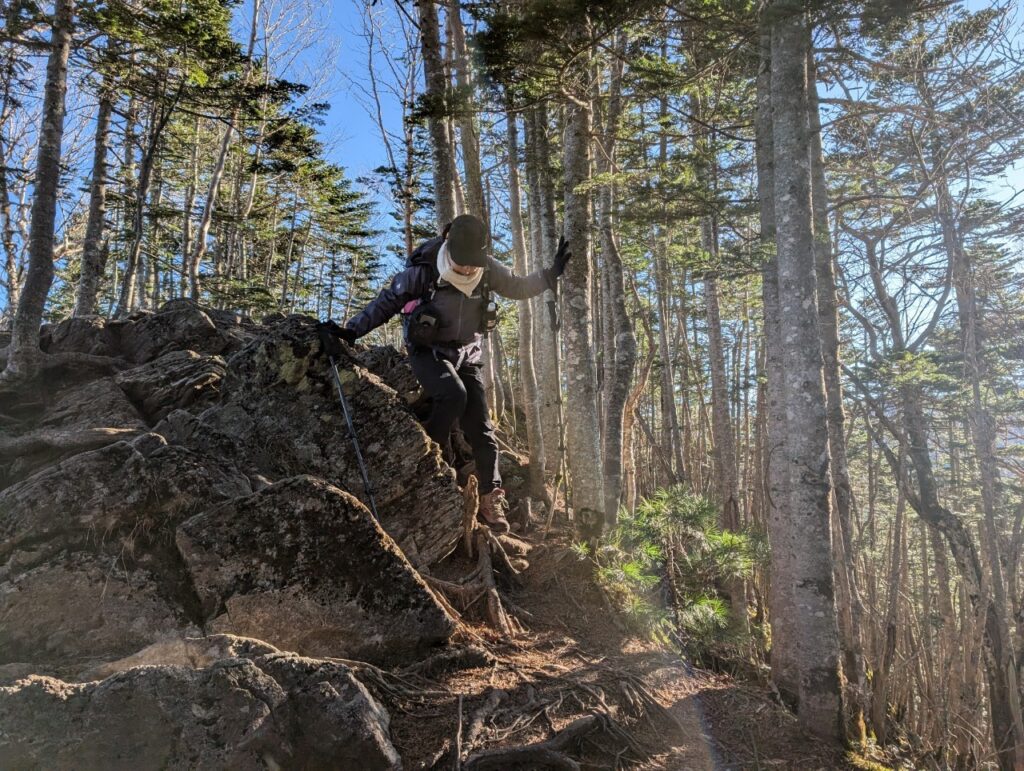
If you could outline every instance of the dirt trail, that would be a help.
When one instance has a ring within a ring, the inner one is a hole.
[[[760,688],[739,685],[729,678],[692,670],[675,654],[628,633],[592,582],[587,564],[579,559],[565,538],[552,536],[547,543],[533,546],[522,586],[505,594],[528,631],[512,642],[500,640],[485,626],[469,623],[460,643],[484,647],[491,658],[485,665],[430,675],[436,687],[419,697],[390,702],[393,740],[407,769],[454,768],[452,748],[459,735],[464,759],[486,750],[526,746],[549,740],[575,721],[597,714],[609,714],[623,733],[592,733],[563,753],[584,769],[638,768],[643,769],[844,768],[843,758],[802,735],[792,718],[774,704]],[[455,554],[437,572],[451,579],[469,572],[473,563]],[[575,767],[537,764],[498,763],[481,767],[501,769]]]

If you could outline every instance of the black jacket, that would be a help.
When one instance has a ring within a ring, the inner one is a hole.
[[[395,276],[386,288],[345,326],[361,337],[386,322],[413,300],[428,300],[436,285],[432,302],[439,318],[438,344],[434,346],[441,350],[453,351],[465,361],[473,361],[478,357],[483,323],[484,301],[482,291],[483,279],[469,297],[454,287],[440,280],[436,265],[438,252],[444,239],[439,236],[420,245],[410,257],[406,268]],[[492,257],[488,257],[486,270],[490,291],[511,299],[525,299],[540,294],[555,283],[548,268],[521,278]]]

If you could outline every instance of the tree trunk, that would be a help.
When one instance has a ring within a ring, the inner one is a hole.
[[[793,536],[790,519],[785,515],[789,493],[788,477],[784,470],[783,455],[786,439],[784,366],[782,360],[782,338],[780,330],[777,257],[775,247],[774,178],[773,135],[771,91],[771,49],[770,30],[765,20],[760,35],[761,58],[757,79],[756,152],[761,241],[765,254],[762,270],[762,288],[767,410],[763,476],[766,481],[765,495],[769,538],[772,548],[768,602],[771,622],[771,644],[770,659],[773,682],[787,703],[796,705],[799,692],[799,672],[797,650],[798,635],[792,592],[794,578],[791,545]]]
[[[67,69],[71,43],[75,0],[56,0],[46,72],[36,167],[33,185],[34,195],[31,209],[28,242],[28,268],[12,327],[7,363],[2,378],[13,379],[31,376],[39,356],[39,336],[45,304],[54,276],[53,256],[67,85]]]
[[[729,408],[727,375],[725,365],[719,305],[719,291],[717,279],[712,271],[705,279],[705,294],[708,330],[708,348],[712,387],[712,428],[714,452],[716,491],[721,506],[719,524],[723,529],[738,531],[741,527],[737,477],[736,452]],[[747,604],[744,581],[730,581],[727,587],[730,597],[733,619],[739,629],[748,630]],[[717,248],[713,224],[710,218],[705,218],[703,225],[705,248],[712,256],[712,260],[717,260]]]
[[[451,0],[448,10],[448,16],[455,76],[458,93],[456,120],[461,141],[466,193],[466,210],[487,222],[485,199],[482,180],[479,141],[473,113],[470,106],[476,103],[470,71],[470,66],[459,0]]]
[[[827,408],[830,463],[838,534],[836,571],[841,574],[838,584],[846,590],[841,593],[849,621],[840,625],[845,675],[848,682],[850,697],[846,705],[849,712],[849,726],[859,734],[855,738],[862,742],[866,740],[863,730],[863,715],[867,705],[868,688],[861,633],[864,611],[859,591],[853,540],[853,501],[847,456],[840,353],[838,303],[828,216],[828,205],[814,58],[810,42],[808,48],[808,102],[811,149],[812,199],[815,234],[815,267],[817,279],[817,295]]]
[[[520,300],[518,304],[519,322],[519,353],[523,408],[526,419],[530,466],[530,495],[538,498],[542,496],[544,489],[545,450],[541,420],[540,402],[533,358],[533,339],[531,305],[529,300]],[[517,118],[511,107],[510,99],[506,110],[510,224],[516,271],[522,275],[529,274],[526,245],[521,212],[521,200],[518,163],[519,151]]]
[[[970,531],[963,521],[941,502],[931,456],[931,444],[928,434],[929,423],[924,410],[925,398],[921,382],[908,377],[899,384],[899,397],[902,410],[907,456],[914,471],[916,493],[907,490],[907,501],[919,516],[943,534],[961,574],[963,593],[970,607],[969,612],[978,614],[983,630],[984,664],[989,690],[989,705],[995,745],[1002,750],[998,755],[1000,766],[1004,771],[1014,768],[1014,746],[1005,742],[1013,740],[1015,715],[1014,700],[1007,686],[1007,672],[999,665],[1005,658],[999,611],[995,598],[989,593],[983,566]],[[885,286],[873,239],[865,242],[867,262],[878,303],[887,320],[895,355],[906,351],[897,303]],[[891,433],[903,441],[902,430],[894,427],[876,403],[873,408],[879,420],[886,423]],[[973,668],[965,667],[965,680],[973,675]],[[889,452],[886,457],[894,469],[896,462]]]
[[[111,119],[114,103],[114,97],[105,78],[100,92],[95,129],[93,162],[87,225],[83,245],[80,276],[77,290],[74,316],[92,315],[96,312],[97,295],[104,272],[107,252],[104,238],[108,168],[107,159]]]
[[[900,602],[900,591],[903,584],[905,543],[904,526],[905,496],[900,492],[898,497],[892,533],[890,556],[890,569],[888,574],[886,607],[883,625],[883,641],[882,650],[877,652],[878,662],[873,681],[874,687],[871,717],[872,724],[879,745],[885,745],[888,735],[889,681],[896,653],[897,635],[897,614]],[[902,458],[897,473],[904,474]]]
[[[562,403],[559,365],[557,303],[555,293],[548,288],[535,302],[535,359],[540,397],[547,471],[553,474],[558,472],[561,458],[564,453]],[[535,270],[545,265],[554,253],[557,236],[554,208],[554,192],[551,180],[550,152],[547,140],[547,113],[541,105],[531,111],[533,121],[527,121],[528,128],[526,153],[529,174],[531,178],[531,196],[536,195],[536,223],[539,239],[533,258]]]
[[[602,186],[599,195],[599,225],[606,298],[607,328],[612,336],[605,344],[605,355],[611,365],[605,367],[603,404],[605,429],[603,439],[605,516],[608,526],[614,526],[622,496],[624,442],[629,443],[629,437],[624,435],[624,415],[636,361],[636,342],[626,305],[624,271],[614,227],[615,193],[614,181]],[[615,172],[616,140],[621,123],[623,59],[614,56],[611,66],[605,130],[598,167],[601,172]],[[617,44],[617,51],[625,50],[624,36]]]
[[[804,728],[824,739],[839,742],[843,737],[843,711],[831,544],[831,491],[826,400],[823,384],[823,367],[817,315],[808,120],[807,19],[800,5],[780,7],[772,25],[771,84],[774,161],[774,188],[779,284],[780,326],[785,374],[787,434],[784,460],[790,478],[789,514],[794,532],[800,532],[800,542],[789,541],[794,568],[793,596],[799,631],[800,690],[798,716]]]
[[[708,343],[708,364],[711,378],[713,451],[715,488],[720,506],[719,525],[724,530],[738,531],[742,527],[738,487],[737,444],[730,412],[729,393],[720,309],[720,291],[718,281],[719,246],[717,216],[714,209],[701,220],[701,245],[711,264],[704,281]],[[737,628],[744,632],[749,630],[745,583],[741,580],[731,580],[725,587],[730,599],[733,621]],[[713,207],[717,205],[718,162],[713,144],[702,127],[698,127],[698,144],[710,168],[709,184]],[[694,111],[699,115],[699,107]]]
[[[682,455],[682,448],[675,394],[675,372],[673,352],[669,337],[671,284],[667,262],[670,237],[670,227],[668,219],[667,207],[663,202],[660,223],[657,230],[655,252],[655,277],[659,323],[659,345],[660,357],[662,438],[667,454],[671,473],[667,482],[675,483],[686,474]],[[659,104],[659,164],[663,170],[668,163],[668,144],[667,140],[668,102],[667,97],[661,97]],[[663,45],[662,52],[665,56],[668,49]]]
[[[453,163],[448,125],[448,84],[442,59],[438,15],[434,0],[416,0],[423,60],[425,85],[424,99],[432,144],[433,174],[435,209],[438,232],[455,217]]]
[[[208,249],[207,241],[215,210],[218,193],[226,164],[235,118],[233,117],[225,128],[217,158],[211,175],[203,210],[197,230],[189,262],[190,297],[197,301],[200,297],[199,269]]]
[[[170,115],[171,109],[154,105],[151,115],[146,147],[140,160],[140,170],[135,199],[132,226],[132,239],[126,259],[125,271],[122,278],[122,287],[115,315],[120,316],[126,315],[135,308],[138,296],[136,275],[138,271],[144,233],[145,214],[160,135]]]
[[[201,288],[199,284],[199,269],[208,249],[207,240],[216,208],[220,185],[224,172],[235,128],[239,118],[239,109],[236,107],[231,114],[221,140],[220,147],[211,177],[189,264],[190,294],[193,300],[199,300]],[[260,11],[262,0],[253,0],[253,10],[248,42],[245,67],[240,79],[243,86],[247,84],[252,71]]]
[[[154,173],[155,181],[155,191],[149,217],[150,231],[150,250],[151,256],[147,264],[147,269],[140,290],[141,297],[143,301],[142,307],[146,307],[146,300],[153,311],[159,307],[161,298],[160,289],[160,279],[161,273],[159,260],[160,252],[160,209],[162,205],[164,192],[163,165],[157,165]],[[152,289],[146,297],[145,289]]]
[[[13,316],[18,306],[20,293],[19,268],[19,250],[15,242],[15,218],[12,211],[8,176],[11,171],[3,134],[0,133],[0,239],[3,244],[6,279],[7,301],[5,311],[0,316]],[[0,86],[4,90],[0,102],[0,132],[4,129],[13,111],[18,103],[12,92],[16,79],[16,66],[19,60],[19,48],[12,42],[8,44],[4,56],[4,69],[0,79]],[[9,15],[16,13],[16,7],[11,4],[7,6]]]
[[[648,384],[657,349],[651,322],[640,300],[634,283],[630,283],[645,335],[646,347],[645,357],[625,403],[623,415],[623,439],[624,443],[623,480],[626,508],[631,514],[635,511],[638,493],[636,449],[633,437],[637,414],[637,406]]]
[[[1024,768],[1024,734],[1017,666],[1009,624],[1009,609],[1000,544],[1000,515],[1001,501],[999,465],[995,452],[996,441],[994,420],[984,402],[982,389],[987,367],[982,354],[981,335],[971,257],[964,247],[954,219],[953,202],[944,173],[940,169],[936,175],[937,210],[942,228],[944,246],[950,259],[958,312],[965,378],[971,390],[968,412],[968,423],[978,465],[983,510],[982,541],[989,567],[991,595],[988,600],[991,657],[990,676],[998,681],[991,684],[994,743],[1002,768]]]
[[[568,384],[566,425],[574,511],[578,533],[584,541],[599,538],[603,530],[605,512],[603,499],[604,489],[597,404],[596,363],[592,338],[591,267],[589,192],[580,189],[590,178],[591,111],[589,105],[574,103],[568,106],[564,139],[565,237],[573,254],[561,283]],[[587,75],[589,64],[580,64],[580,75]]]

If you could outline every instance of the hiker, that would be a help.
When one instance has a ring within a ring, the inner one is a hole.
[[[408,259],[406,268],[365,308],[342,327],[329,320],[320,324],[333,334],[323,336],[335,344],[327,353],[336,357],[341,352],[336,337],[351,343],[401,312],[404,318],[404,338],[413,372],[433,402],[425,428],[428,435],[443,448],[447,448],[452,427],[457,419],[473,450],[480,495],[479,518],[496,532],[508,532],[507,504],[499,470],[499,451],[494,427],[490,420],[481,371],[482,339],[497,322],[497,307],[490,296],[493,292],[512,299],[524,299],[541,294],[547,288],[553,289],[572,255],[563,237],[560,241],[552,266],[521,278],[486,253],[486,227],[478,217],[466,214],[456,217],[439,236],[419,245]]]

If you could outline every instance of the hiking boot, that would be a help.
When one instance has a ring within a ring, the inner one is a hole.
[[[509,506],[508,502],[505,496],[505,491],[501,488],[496,488],[491,492],[481,496],[479,505],[478,518],[493,531],[497,533],[508,533],[510,529],[509,523],[506,516]]]

